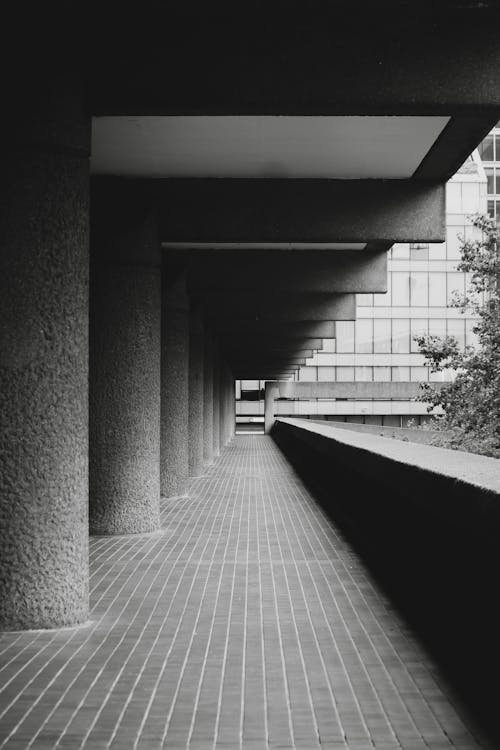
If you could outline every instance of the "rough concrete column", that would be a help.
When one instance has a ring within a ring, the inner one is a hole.
[[[220,454],[220,373],[220,354],[217,341],[214,345],[213,389],[213,448],[214,458]]]
[[[93,188],[91,253],[90,324],[90,527],[93,534],[117,534],[150,532],[159,528],[160,464],[160,357],[161,279],[160,254],[155,222],[147,198],[120,181],[104,179]]]
[[[201,307],[197,305],[190,310],[189,365],[189,394],[188,427],[189,469],[189,476],[198,476],[203,473],[204,421],[204,325]]]
[[[213,395],[214,391],[213,382],[214,376],[213,333],[205,328],[204,345],[204,397],[203,414],[204,418],[203,427],[203,440],[204,444],[203,451],[203,456],[205,464],[211,464],[213,460],[213,412],[214,408]]]
[[[189,300],[186,291],[185,274],[172,279],[164,266],[162,292],[162,337],[161,360],[161,459],[160,463],[161,495],[165,497],[176,497],[186,495],[189,472],[188,429],[189,391]]]
[[[10,109],[15,132],[7,139],[2,161],[2,199],[0,203],[0,416],[0,629],[47,628],[80,624],[88,616],[88,256],[90,119],[85,116],[75,81],[47,86],[40,80],[40,87],[31,92],[19,83],[22,102]],[[17,119],[23,104],[29,111]]]
[[[265,434],[269,434],[271,431],[275,421],[275,401],[279,394],[279,388],[277,383],[273,381],[267,381],[265,385]]]

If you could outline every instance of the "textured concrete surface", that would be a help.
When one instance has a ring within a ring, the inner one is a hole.
[[[421,444],[410,443],[370,434],[364,434],[355,430],[341,429],[328,423],[322,424],[308,420],[279,418],[279,421],[319,435],[331,438],[335,441],[358,450],[389,459],[398,464],[402,464],[449,479],[453,481],[476,487],[496,495],[500,494],[500,461],[494,458]]]
[[[213,460],[214,455],[213,444],[214,401],[214,338],[212,330],[206,324],[204,339],[204,368],[203,385],[204,389],[203,406],[203,459],[206,464],[210,464]]]
[[[191,307],[190,320],[189,359],[189,388],[188,421],[189,476],[200,476],[203,472],[203,458],[204,436],[203,431],[204,419],[204,326],[202,312],[199,306]]]
[[[71,116],[66,113],[64,100],[60,98],[57,105],[68,117],[70,135],[68,144],[38,143],[25,149],[10,144],[2,164],[3,186],[0,215],[0,628],[47,628],[85,621],[88,611],[88,468],[88,182],[89,122],[83,118],[75,130],[84,136],[74,141]]]
[[[145,206],[134,202],[134,194],[121,196],[129,201],[125,209],[121,201],[117,216],[108,213],[105,201],[93,228],[91,251],[90,324],[90,529],[95,534],[116,534],[149,532],[158,528],[160,487],[160,358],[161,280],[160,258],[155,223]],[[110,201],[116,196],[110,191]]]
[[[189,301],[186,293],[184,276],[171,281],[164,272],[163,277],[161,367],[161,442],[160,481],[161,495],[165,497],[182,496],[186,492],[189,473],[188,434],[189,366]]]
[[[0,745],[7,750],[65,748],[91,750],[209,750],[442,750],[487,748],[439,669],[337,527],[330,521],[270,438],[238,435],[204,477],[192,482],[189,498],[162,503],[162,534],[151,537],[95,538],[91,540],[91,621],[89,627],[71,631],[6,635],[0,641]]]

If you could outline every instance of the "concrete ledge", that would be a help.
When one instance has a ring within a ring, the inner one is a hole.
[[[500,460],[321,425],[306,420],[277,418],[271,434],[324,509],[363,556],[373,573],[412,628],[434,654],[462,700],[466,701],[481,723],[498,734],[498,674],[500,670],[500,646],[497,595],[500,572]]]
[[[491,521],[500,529],[500,461],[493,458],[426,445],[401,441],[321,424],[307,420],[277,418],[275,426],[277,432],[284,430],[324,455],[337,452],[347,464],[354,467],[365,476],[385,484],[389,483],[392,493],[396,489],[402,490],[405,497],[417,500],[420,507],[425,508],[432,514],[446,517],[451,524],[462,523],[470,531],[471,520],[480,530],[486,515],[489,527],[484,528],[485,533],[492,533]]]

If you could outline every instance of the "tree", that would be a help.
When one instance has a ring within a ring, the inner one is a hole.
[[[449,431],[448,446],[500,457],[500,234],[494,221],[487,216],[477,215],[472,219],[473,226],[481,231],[481,239],[466,241],[461,237],[461,259],[457,268],[471,276],[465,295],[456,294],[452,303],[464,312],[472,310],[478,317],[473,330],[477,337],[476,347],[468,346],[463,353],[454,337],[421,336],[415,338],[432,372],[452,371],[455,376],[452,382],[446,383],[439,388],[428,383],[422,384],[423,393],[419,400],[429,403],[429,412],[440,406],[443,414],[434,418],[432,426]]]

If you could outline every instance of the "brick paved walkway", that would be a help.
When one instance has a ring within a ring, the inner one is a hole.
[[[190,498],[163,503],[163,533],[151,536],[91,539],[92,621],[78,630],[6,634],[0,639],[0,747],[22,750],[30,748],[194,749],[261,750],[275,748],[374,750],[473,749],[483,747],[466,727],[441,684],[435,668],[376,587],[362,563],[331,524],[272,441],[267,437],[238,436],[205,476],[194,481]]]

